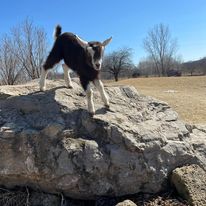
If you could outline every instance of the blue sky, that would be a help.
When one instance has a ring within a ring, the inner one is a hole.
[[[54,27],[57,23],[61,24],[64,31],[74,32],[86,40],[98,40],[102,41],[108,37],[113,36],[113,40],[106,50],[107,53],[125,46],[132,48],[134,51],[133,58],[135,63],[147,56],[142,46],[142,40],[146,37],[148,30],[157,24],[162,23],[168,25],[171,31],[172,37],[177,38],[179,47],[178,52],[184,61],[193,60],[206,56],[206,0],[117,0],[106,0],[102,1],[94,0],[34,0],[1,0],[0,25],[0,36],[5,33],[9,32],[11,28],[21,23],[28,17],[33,20],[34,24],[44,28],[48,36],[50,45],[52,46],[52,35]]]

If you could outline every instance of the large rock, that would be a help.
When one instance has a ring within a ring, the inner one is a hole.
[[[175,168],[186,164],[195,163],[205,167],[205,141],[206,133],[204,128],[195,128],[188,125],[178,119],[178,115],[165,103],[148,97],[140,96],[134,87],[107,87],[106,90],[110,97],[111,107],[109,111],[103,108],[100,96],[95,92],[95,98],[96,114],[91,118],[86,109],[86,99],[78,82],[74,82],[74,89],[65,89],[63,81],[48,81],[48,90],[44,92],[38,92],[38,85],[35,81],[28,84],[19,86],[0,86],[0,184],[9,187],[25,185],[52,193],[60,193],[75,198],[92,199],[98,196],[117,196],[142,192],[158,192],[166,187],[168,174]]]

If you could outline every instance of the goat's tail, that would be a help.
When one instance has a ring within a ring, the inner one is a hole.
[[[61,34],[61,31],[62,29],[60,25],[57,25],[55,28],[53,35],[55,41]]]

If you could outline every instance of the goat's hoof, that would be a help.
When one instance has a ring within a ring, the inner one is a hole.
[[[40,91],[44,92],[46,89],[46,87],[42,87],[41,86]]]
[[[69,89],[73,89],[73,86],[72,85],[68,85],[67,88]]]
[[[89,114],[92,116],[95,114],[95,109],[93,108],[89,108],[91,109],[88,109]]]
[[[105,108],[108,109],[110,108],[110,105],[109,104],[105,104]]]
[[[90,110],[89,114],[92,118],[93,117],[95,113],[96,112],[91,112]]]

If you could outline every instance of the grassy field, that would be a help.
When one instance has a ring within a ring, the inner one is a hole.
[[[108,84],[117,85],[131,85],[135,86],[139,93],[146,95],[152,96],[156,98],[164,101],[168,103],[174,110],[178,112],[180,118],[189,123],[194,124],[206,124],[206,76],[193,77],[168,77],[142,78],[138,78],[121,80],[118,82],[111,82]]]

